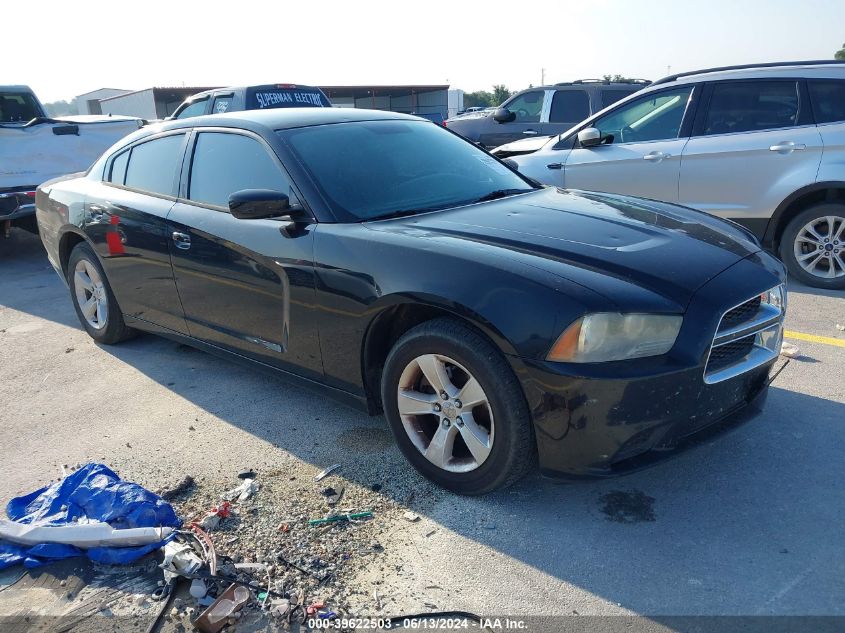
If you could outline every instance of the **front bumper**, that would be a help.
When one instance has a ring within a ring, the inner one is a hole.
[[[23,191],[0,192],[0,221],[9,220],[15,220],[35,215],[35,205],[34,198],[26,195]],[[34,191],[34,187],[28,190]]]
[[[614,476],[647,467],[752,419],[760,413],[767,397],[769,376],[774,360],[739,376],[713,385],[704,385],[700,367],[666,374],[616,379],[584,379],[555,373],[545,362],[523,364],[523,384],[531,402],[541,469],[544,475],[573,478]]]
[[[667,355],[634,360],[580,365],[511,358],[512,366],[522,384],[534,422],[541,469],[546,476],[599,477],[620,474],[648,466],[697,443],[753,419],[760,413],[767,397],[770,371],[777,360],[777,350],[759,359],[760,364],[736,374],[724,371],[717,374],[706,372],[713,344],[719,344],[715,336],[727,311],[786,281],[783,264],[763,251],[747,257],[709,281],[697,291],[686,308],[684,322],[673,349]],[[778,349],[782,331],[775,332]]]

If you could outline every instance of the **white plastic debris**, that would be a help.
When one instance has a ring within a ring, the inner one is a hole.
[[[242,502],[250,498],[254,493],[258,491],[259,486],[254,479],[244,479],[241,485],[224,493],[222,496],[222,500],[231,501],[237,499],[237,501]]]
[[[845,325],[844,325],[837,323],[836,325],[835,323],[835,328],[839,331],[845,331]]]
[[[165,581],[169,583],[177,576],[188,575],[194,574],[203,564],[202,560],[189,544],[171,541],[164,546],[164,559],[160,566],[163,569]]]
[[[32,546],[44,543],[56,543],[72,545],[84,549],[99,547],[124,547],[144,545],[164,540],[174,531],[171,527],[156,527],[121,529],[116,529],[104,522],[77,523],[59,526],[43,526],[20,523],[0,518],[0,539],[19,544]]]
[[[197,599],[203,598],[207,593],[207,588],[205,582],[201,579],[197,578],[192,580],[189,591],[191,596]]]
[[[333,472],[342,467],[340,463],[334,464],[322,471],[314,477],[314,481],[319,482]]]
[[[410,511],[406,511],[403,515],[404,519],[410,522],[414,522],[419,521],[420,517],[417,513]]]
[[[801,353],[800,349],[795,345],[791,343],[784,341],[781,348],[780,354],[783,356],[794,359],[799,357]]]

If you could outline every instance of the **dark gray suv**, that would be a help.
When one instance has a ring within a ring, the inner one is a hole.
[[[472,113],[447,120],[446,127],[470,140],[490,148],[521,139],[539,136],[547,136],[562,133],[585,118],[648,85],[647,80],[633,80],[621,82],[587,79],[567,83],[561,83],[524,90],[514,95],[492,112]]]

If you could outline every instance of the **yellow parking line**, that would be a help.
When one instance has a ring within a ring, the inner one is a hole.
[[[830,337],[821,336],[794,331],[785,330],[784,333],[784,337],[800,340],[831,345],[841,347],[845,347],[845,339],[834,338]]]

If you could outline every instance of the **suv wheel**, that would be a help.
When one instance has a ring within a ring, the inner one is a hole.
[[[75,310],[82,326],[95,341],[105,344],[114,344],[132,337],[136,332],[125,325],[122,315],[99,261],[91,247],[85,243],[79,243],[72,251],[68,263],[67,280]]]
[[[821,204],[805,210],[797,215],[787,226],[783,234],[780,245],[780,256],[789,269],[790,275],[805,284],[816,287],[832,289],[845,289],[845,206],[837,204]]]
[[[386,361],[382,381],[382,400],[387,418],[400,449],[417,470],[435,483],[460,494],[481,494],[509,485],[524,475],[534,465],[536,449],[527,405],[520,385],[507,362],[495,346],[476,331],[453,319],[439,318],[422,324],[409,331],[395,344]]]

